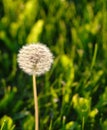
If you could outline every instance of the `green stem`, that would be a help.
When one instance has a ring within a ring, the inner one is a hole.
[[[95,45],[94,54],[92,60],[91,66],[91,70],[92,70],[95,64],[97,53],[98,49],[98,45],[96,43]]]
[[[84,116],[83,115],[82,124],[82,130],[84,130],[84,126],[85,122]]]

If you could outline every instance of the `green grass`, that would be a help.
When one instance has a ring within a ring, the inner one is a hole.
[[[17,55],[18,51],[22,46],[31,42],[41,42],[47,45],[50,49],[54,55],[54,62],[50,71],[41,77],[37,77],[39,111],[40,123],[40,130],[107,130],[107,68],[107,18],[106,20],[107,12],[107,0],[91,1],[89,2],[85,0],[83,1],[72,1],[58,0],[54,1],[46,0],[39,1],[35,0],[19,0],[15,1],[11,0],[1,0],[0,3],[0,126],[1,130],[34,130],[34,106],[32,84],[32,78],[24,73],[20,70],[17,64]]]

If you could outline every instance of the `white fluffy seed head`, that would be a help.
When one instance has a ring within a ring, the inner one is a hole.
[[[26,45],[22,47],[19,51],[17,58],[18,63],[20,68],[26,73],[30,75],[38,75],[38,76],[45,73],[45,72],[49,71],[50,68],[52,63],[53,63],[53,56],[48,47],[40,43],[34,44],[35,43],[27,45]]]

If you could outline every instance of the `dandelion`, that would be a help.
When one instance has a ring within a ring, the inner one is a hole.
[[[25,72],[30,75],[38,75],[38,76],[45,73],[45,72],[49,71],[50,68],[53,61],[53,56],[49,49],[44,45],[40,43],[36,44],[30,44],[22,47],[22,50],[21,48],[18,55],[18,59],[17,60],[19,64],[19,67]]]
[[[53,56],[51,52],[48,47],[40,43],[34,44],[35,43],[27,45],[26,45],[22,47],[19,51],[18,58],[17,56],[17,61],[19,65],[19,66],[23,71],[29,75],[32,75],[33,77],[33,87],[34,95],[35,111],[35,123],[36,125],[35,130],[39,130],[39,122],[38,105],[37,97],[36,82],[36,75],[39,76],[43,74],[48,71],[49,71],[50,67],[51,69],[51,65],[53,62]]]

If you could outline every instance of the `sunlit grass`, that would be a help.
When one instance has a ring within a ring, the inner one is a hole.
[[[54,63],[51,70],[45,75],[37,78],[38,94],[38,101],[40,121],[40,130],[106,130],[107,128],[107,80],[107,34],[107,22],[106,18],[107,12],[107,8],[104,0],[94,1],[86,2],[88,1],[82,1],[77,3],[77,1],[60,1],[62,0],[52,1],[49,0],[45,1],[37,1],[36,6],[33,0],[28,0],[27,2],[20,0],[18,2],[12,1],[10,3],[6,0],[5,1],[1,0],[0,5],[0,10],[2,15],[0,15],[0,44],[1,42],[0,51],[0,122],[0,126],[1,130],[34,130],[35,123],[34,120],[34,104],[32,90],[32,81],[29,77],[19,70],[16,60],[16,56],[19,49],[26,41],[33,42],[36,40],[48,45],[51,50],[54,54]],[[42,26],[38,24],[42,20]],[[36,27],[37,30],[32,30]],[[33,14],[32,16],[31,11]]]

